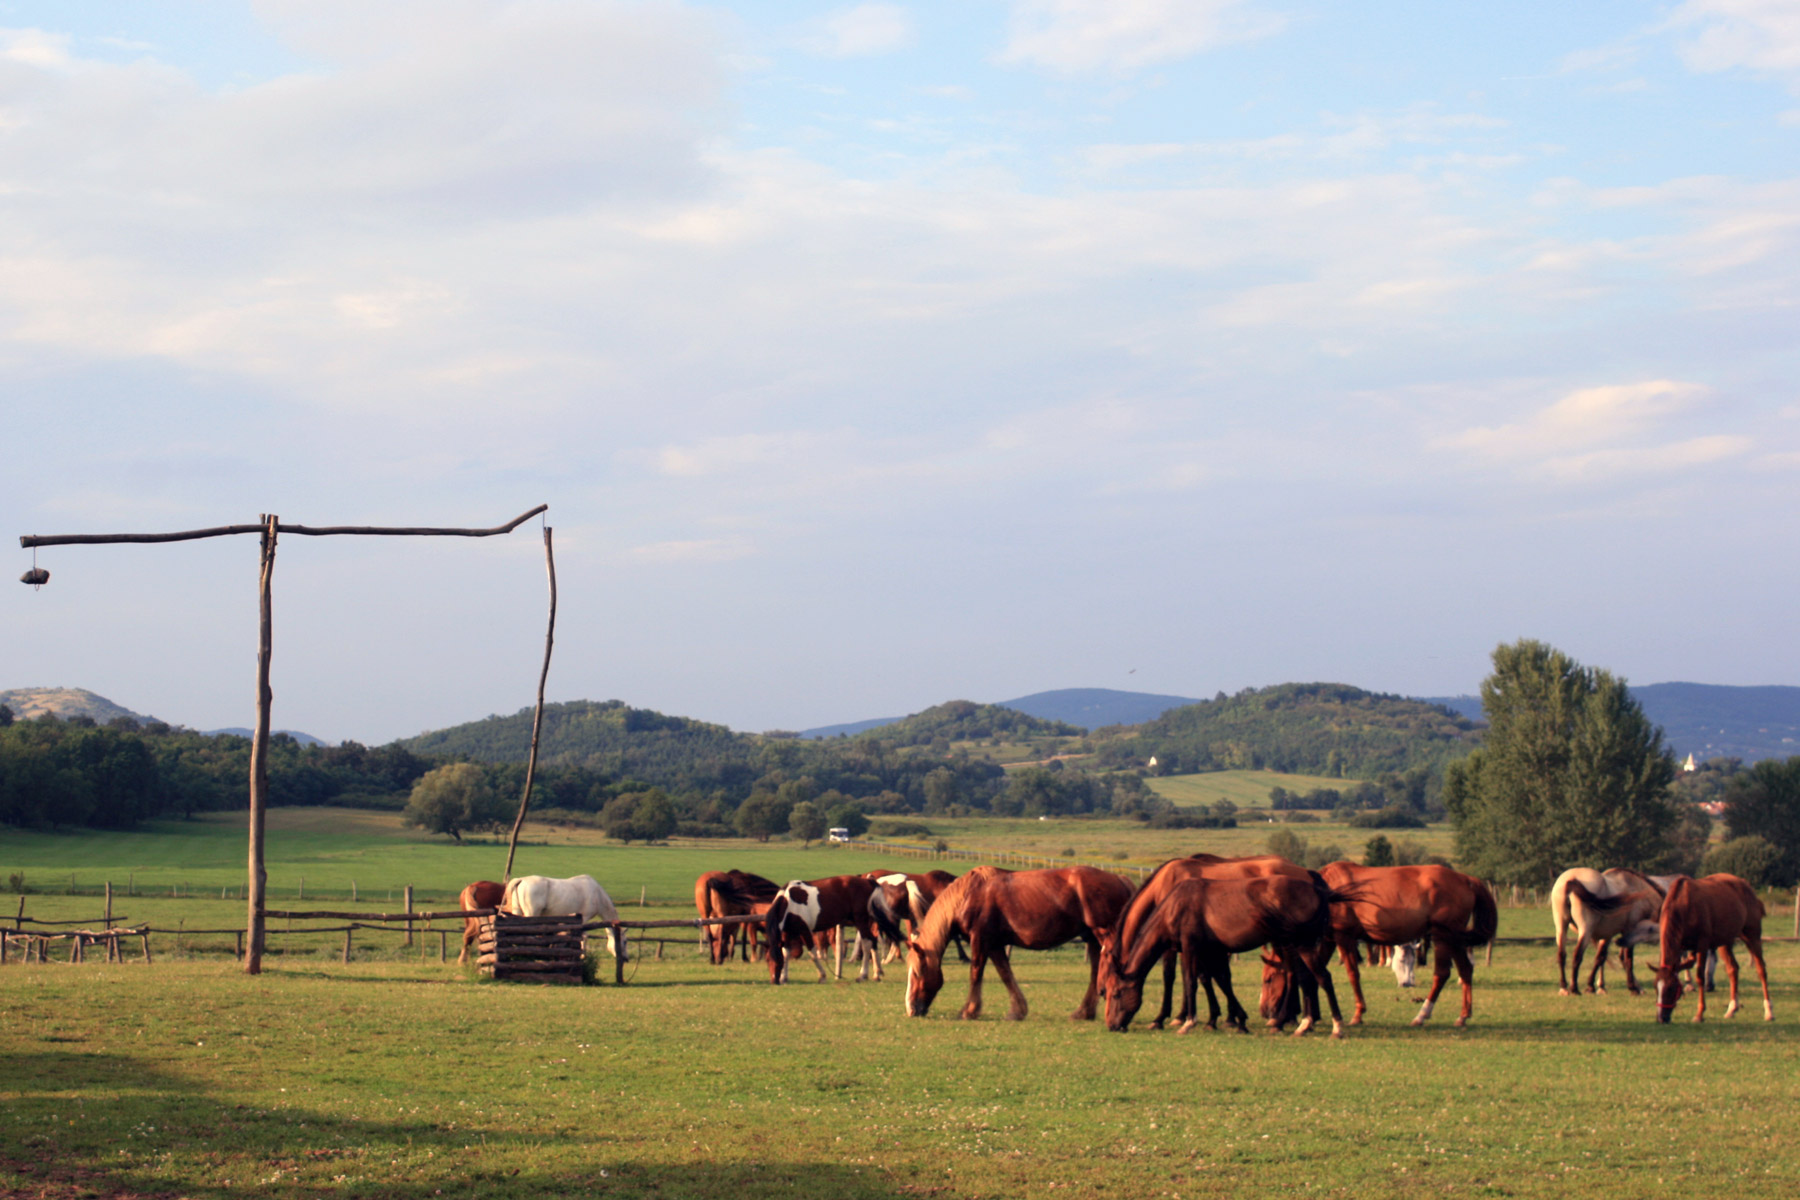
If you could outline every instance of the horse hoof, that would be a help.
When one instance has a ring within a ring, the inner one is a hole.
[[[1559,996],[1567,997],[1573,995],[1578,995],[1578,992],[1572,992],[1568,987],[1563,987],[1559,989]]]
[[[1457,1028],[1462,1028],[1467,1026],[1468,1018],[1460,1017],[1453,1022],[1453,1026]]]
[[[1177,1035],[1186,1035],[1190,1033],[1195,1026],[1195,1022],[1185,1022],[1177,1027],[1175,1031]]]
[[[1346,1036],[1343,1028],[1340,1022],[1334,1021],[1332,1031],[1330,1036],[1334,1039],[1342,1040]]]

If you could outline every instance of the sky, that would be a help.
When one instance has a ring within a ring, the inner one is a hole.
[[[1796,559],[1800,437],[1800,0],[1469,4],[1234,0],[969,0],[847,4],[416,0],[0,2],[0,534],[155,532],[241,523],[491,526],[547,502],[560,592],[550,699],[613,699],[748,730],[795,729],[1073,686],[1197,695],[1313,679],[1420,696],[1474,691],[1496,645],[1531,636],[1638,683],[1800,684]],[[281,539],[274,580],[274,724],[373,744],[531,704],[546,630],[544,548],[537,520],[497,539]],[[0,687],[76,686],[195,729],[252,723],[257,611],[254,537],[38,551],[52,583],[0,593]]]

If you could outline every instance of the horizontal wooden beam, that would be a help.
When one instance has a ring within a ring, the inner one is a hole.
[[[440,536],[485,537],[509,533],[524,521],[547,510],[547,504],[540,504],[506,523],[490,528],[348,526],[316,527],[294,524],[276,524],[277,532],[305,536],[357,535],[362,536]],[[20,539],[22,549],[45,546],[132,543],[165,543],[264,532],[263,524],[239,524],[167,533],[134,534],[23,535]]]

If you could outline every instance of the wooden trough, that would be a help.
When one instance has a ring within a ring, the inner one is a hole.
[[[583,981],[583,958],[585,951],[583,920],[579,915],[531,917],[515,917],[499,914],[479,919],[478,970],[481,976],[498,980],[513,979],[547,983],[580,985]]]

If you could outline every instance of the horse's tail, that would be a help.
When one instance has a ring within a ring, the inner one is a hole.
[[[1474,892],[1471,928],[1459,939],[1464,949],[1485,945],[1494,939],[1498,928],[1498,913],[1497,904],[1492,892],[1482,880],[1470,878]]]
[[[1625,902],[1628,894],[1602,897],[1595,895],[1577,880],[1570,879],[1567,885],[1566,894],[1570,899],[1596,911],[1608,912],[1618,908]]]
[[[887,900],[885,892],[878,886],[871,896],[868,907],[870,917],[879,936],[896,945],[904,945],[906,938],[892,909]]]

